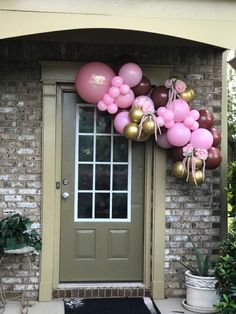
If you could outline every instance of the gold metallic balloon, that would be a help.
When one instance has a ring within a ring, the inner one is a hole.
[[[147,119],[143,122],[142,127],[143,133],[146,135],[151,135],[155,133],[155,122],[151,119]]]
[[[202,160],[199,159],[195,157],[193,157],[195,160],[195,169],[201,169],[203,165],[203,164]],[[190,168],[192,168],[192,156],[190,159]]]
[[[143,112],[141,108],[133,107],[129,112],[129,116],[132,122],[139,123],[141,120],[143,116]]]
[[[125,128],[124,129],[123,133],[126,138],[130,140],[136,140],[138,137],[139,132],[139,128],[137,123],[132,122],[128,124],[127,124]]]
[[[184,92],[180,93],[180,97],[187,102],[191,102],[196,96],[196,94],[194,90],[195,89],[190,88],[186,88],[186,90]]]
[[[138,142],[142,142],[145,141],[149,139],[150,135],[147,135],[142,132],[139,138],[138,137],[136,141]]]
[[[182,161],[178,161],[173,164],[172,172],[174,176],[181,179],[181,178],[185,178],[187,175],[187,171],[186,167],[184,168],[183,168]],[[184,169],[184,172],[183,170]]]
[[[196,183],[194,181],[193,175],[194,174],[190,173],[189,180],[188,180],[190,184],[195,185],[197,183],[197,185],[199,185],[203,183],[204,181],[203,172],[200,170],[196,170],[195,173],[195,177]]]

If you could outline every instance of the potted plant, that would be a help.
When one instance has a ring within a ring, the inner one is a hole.
[[[215,306],[221,313],[226,314],[236,314],[236,218],[235,216],[233,220],[232,220],[227,239],[221,243],[221,250],[218,262],[215,267],[215,276],[217,280],[216,288],[220,297],[220,302]]]
[[[0,221],[0,255],[11,251],[18,253],[19,249],[21,253],[28,252],[36,253],[40,250],[41,246],[41,238],[38,232],[39,224],[32,221],[28,217],[21,215],[17,213],[13,213],[6,218]]]
[[[193,252],[196,259],[197,266],[196,267],[189,265],[187,265],[178,260],[179,263],[184,266],[188,270],[185,272],[186,294],[186,300],[183,300],[182,305],[188,310],[200,313],[214,313],[218,311],[212,306],[218,302],[219,298],[217,294],[215,286],[216,284],[216,279],[214,275],[213,270],[210,270],[210,260],[211,250],[208,250],[208,253],[205,255],[197,248],[193,241],[189,238],[193,248]]]

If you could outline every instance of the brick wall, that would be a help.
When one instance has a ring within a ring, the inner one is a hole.
[[[173,74],[182,78],[197,90],[197,97],[193,105],[197,109],[206,107],[214,110],[217,125],[220,125],[221,79],[221,50],[209,47],[169,47],[137,46],[94,45],[86,44],[55,42],[55,43],[18,41],[0,41],[0,197],[0,218],[6,209],[12,209],[30,216],[35,220],[40,220],[41,170],[41,135],[42,113],[42,90],[40,80],[40,71],[39,60],[90,61],[95,59],[106,62],[113,62],[115,57],[126,54],[133,55],[141,64],[153,64],[174,65]],[[171,176],[171,161],[169,157],[167,168],[166,223],[165,279],[166,283],[166,295],[177,296],[184,294],[183,269],[172,259],[180,256],[182,260],[192,260],[191,250],[186,240],[190,233],[193,239],[198,241],[200,247],[206,249],[213,244],[216,248],[219,241],[220,215],[220,173],[219,169],[207,172],[205,183],[198,187],[192,187]],[[3,265],[7,271],[3,279],[8,291],[20,291],[28,273],[25,261],[19,266],[19,260],[12,259]],[[32,298],[37,298],[38,292],[38,281],[39,261],[36,257],[28,293]]]

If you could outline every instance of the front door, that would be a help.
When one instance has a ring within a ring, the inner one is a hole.
[[[62,177],[61,224],[60,257],[60,282],[74,282],[143,281],[143,224],[144,182],[144,143],[132,142],[127,141],[124,137],[114,131],[111,116],[105,113],[99,112],[94,105],[83,103],[73,90],[62,92],[61,98],[62,104]]]

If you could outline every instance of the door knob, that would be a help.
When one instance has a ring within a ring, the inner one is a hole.
[[[63,192],[62,195],[63,200],[64,199],[68,199],[69,197],[69,193],[67,192]]]

